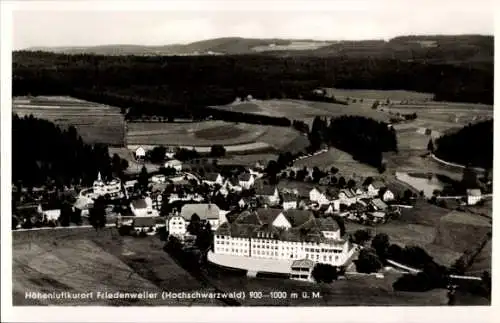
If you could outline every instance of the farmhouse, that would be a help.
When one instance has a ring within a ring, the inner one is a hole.
[[[312,260],[306,259],[302,259],[300,260],[294,260],[292,263],[291,267],[290,278],[295,280],[306,281],[310,282],[314,281],[312,275],[312,271],[315,265],[315,264]]]
[[[317,188],[313,188],[309,193],[309,199],[313,202],[315,202],[319,204],[319,205],[328,204],[330,203],[330,198],[326,192]]]
[[[167,179],[165,175],[157,174],[158,175],[153,175],[151,178],[151,182],[154,183],[159,184],[165,184]]]
[[[356,203],[357,199],[355,194],[352,190],[348,189],[344,189],[339,192],[338,197],[341,204],[350,205],[354,203]]]
[[[467,204],[470,205],[474,205],[481,201],[482,197],[481,190],[479,189],[467,189],[466,194],[467,192]]]
[[[396,198],[395,197],[394,193],[387,188],[386,187],[382,187],[379,192],[379,197],[385,202],[392,201]]]
[[[147,198],[134,200],[130,203],[130,208],[134,216],[139,217],[154,217],[159,216],[159,215],[158,211],[153,208],[153,203],[151,198],[149,197],[145,197]]]
[[[181,210],[180,215],[185,221],[187,226],[191,218],[194,214],[198,215],[198,216],[202,222],[209,222],[213,230],[217,229],[220,224],[226,221],[225,217],[221,215],[221,211],[217,205],[209,203],[202,203],[198,204],[187,204],[183,206]]]
[[[165,168],[172,168],[179,172],[182,170],[182,162],[178,160],[174,159],[173,159],[166,161],[164,165]]]
[[[368,195],[371,196],[376,196],[379,194],[379,190],[384,187],[385,187],[385,184],[383,182],[379,181],[373,181],[372,183],[368,185],[367,190]]]
[[[223,185],[223,177],[218,173],[208,173],[203,176],[202,182],[211,186],[216,185]]]
[[[55,203],[40,203],[38,206],[37,210],[38,214],[42,216],[42,221],[45,222],[53,222],[58,221],[60,214],[61,216],[61,210],[60,205],[61,204],[53,202]]]
[[[138,147],[135,152],[135,158],[138,160],[144,160],[146,155],[146,152],[144,148],[142,147]]]
[[[265,204],[272,206],[279,204],[279,194],[278,190],[275,186],[265,185],[261,185],[255,188],[255,196],[264,200]]]
[[[336,222],[332,219],[315,219],[311,212],[296,210],[288,210],[283,212],[275,209],[266,209],[267,215],[264,210],[260,209],[253,212],[243,211],[232,224],[225,223],[215,232],[214,243],[214,253],[217,254],[237,256],[246,258],[275,260],[275,261],[308,259],[314,262],[327,263],[336,266],[343,266],[354,252],[347,241],[340,236],[340,230]]]
[[[244,174],[240,174],[238,177],[239,186],[247,190],[253,187],[255,179],[253,174],[247,173],[242,173]]]

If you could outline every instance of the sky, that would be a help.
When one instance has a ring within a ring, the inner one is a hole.
[[[184,43],[220,37],[282,38],[328,40],[389,39],[399,35],[452,34],[494,34],[493,2],[489,0],[464,1],[424,0],[411,1],[403,0],[352,0],[348,1],[330,0],[299,2],[280,0],[262,2],[256,1],[251,2],[239,1],[226,2],[207,0],[196,2],[172,2],[137,4],[110,0],[88,2],[85,6],[58,1],[54,3],[36,2],[32,3],[24,1],[16,6],[13,12],[12,40],[13,50],[42,46],[87,46],[111,44],[160,45]]]

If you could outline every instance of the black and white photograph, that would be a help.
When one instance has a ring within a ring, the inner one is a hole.
[[[176,7],[167,1],[156,8],[145,1],[134,4],[103,0],[72,7],[72,1],[2,1],[2,10],[9,8],[8,30],[2,30],[2,75],[2,264],[4,247],[9,251],[7,262],[9,306],[23,313],[33,308],[78,307],[136,308],[174,307],[251,307],[258,314],[262,307],[321,308],[357,307],[353,312],[384,307],[492,308],[494,80],[494,1],[298,1],[240,1],[185,1]],[[487,314],[470,318],[475,322],[493,322]]]

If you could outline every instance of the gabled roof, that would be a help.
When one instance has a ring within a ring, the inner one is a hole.
[[[274,186],[268,185],[259,185],[259,186],[255,188],[255,193],[256,195],[260,195],[271,196],[275,194],[275,191],[278,189]]]
[[[270,208],[260,208],[256,210],[256,212],[261,224],[272,224],[277,217],[282,213],[282,209]]]
[[[467,189],[466,191],[468,196],[481,196],[482,194],[481,195],[481,190],[479,189]]]
[[[302,225],[308,221],[314,218],[312,212],[305,210],[296,210],[290,209],[292,210],[287,210],[283,212],[285,216],[293,227],[297,227]]]
[[[131,203],[134,208],[137,209],[143,209],[147,208],[147,204],[145,200],[146,199],[136,199],[138,200],[133,200]]]
[[[290,202],[297,201],[297,196],[293,195],[294,194],[286,193],[288,194],[283,194],[283,197],[282,198],[284,202]]]
[[[335,220],[330,217],[326,218],[321,218],[315,219],[316,224],[318,228],[322,231],[336,231],[340,230],[339,226],[336,220]]]
[[[210,204],[204,203],[202,204],[187,204],[182,207],[180,214],[186,220],[190,221],[193,214],[197,214],[201,220],[207,220],[211,219],[212,220],[219,219],[219,215],[220,209],[216,204]]]
[[[376,180],[371,183],[371,185],[376,189],[380,189],[386,186],[383,182],[379,180]]]
[[[315,264],[314,261],[307,259],[301,259],[299,260],[294,260],[292,263],[291,267],[306,268],[313,268]]]
[[[387,208],[388,207],[387,204],[380,199],[374,199],[370,202],[378,209],[382,209],[382,210]]]
[[[355,195],[351,190],[347,189],[343,189],[338,193],[341,194],[339,193],[344,193],[347,198],[351,198],[355,197]]]

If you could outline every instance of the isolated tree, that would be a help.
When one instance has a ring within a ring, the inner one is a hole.
[[[400,261],[402,256],[403,248],[396,244],[391,244],[387,249],[386,258],[394,261]]]
[[[371,239],[371,233],[369,230],[365,230],[361,229],[362,230],[358,230],[353,234],[352,238],[353,242],[357,244],[362,245]]]
[[[355,263],[357,271],[363,273],[370,273],[377,272],[381,269],[383,265],[382,263],[374,251],[370,249],[364,249],[360,251],[358,258]]]
[[[165,160],[165,158],[167,151],[166,147],[162,146],[156,146],[150,151],[149,152],[149,159],[151,162],[156,164],[161,163]]]
[[[295,180],[295,171],[291,170],[289,173],[289,179],[291,180]]]
[[[375,236],[372,240],[371,246],[375,251],[378,256],[380,260],[385,260],[387,256],[389,245],[390,247],[389,239],[388,235],[384,233],[380,233],[376,235]]]
[[[341,176],[338,181],[338,185],[340,188],[344,188],[346,186],[346,182],[345,178]]]
[[[193,213],[191,217],[190,222],[187,227],[187,231],[191,234],[197,236],[199,233],[201,229],[201,220],[198,214],[194,213]]]
[[[210,155],[212,157],[224,157],[226,153],[226,150],[223,145],[213,145],[211,146]]]
[[[364,180],[363,185],[363,186],[367,186],[371,184],[372,182],[373,184],[373,179],[372,177],[368,177]]]
[[[432,138],[431,139],[430,138],[427,146],[427,150],[432,153],[434,152],[434,146]]]
[[[105,227],[106,223],[105,202],[103,196],[99,197],[95,200],[93,208],[90,209],[89,214],[89,221],[92,226],[97,230]]]
[[[330,170],[330,173],[333,175],[337,174],[339,170],[339,169],[333,166],[332,166]]]
[[[316,183],[320,181],[320,180],[323,176],[324,175],[322,171],[316,166],[313,168],[312,177],[314,182]]]
[[[64,203],[61,208],[61,212],[58,220],[61,226],[67,227],[71,224],[70,223],[72,216],[73,211],[70,205],[66,203]]]
[[[347,183],[347,188],[351,189],[355,187],[356,185],[356,181],[352,179],[350,179]]]
[[[149,183],[149,175],[146,167],[144,165],[141,169],[138,180],[138,182],[141,188],[143,189],[147,188],[147,187]]]
[[[311,273],[312,276],[315,281],[319,283],[323,282],[326,283],[330,283],[337,279],[338,277],[338,273],[336,267],[333,266],[328,264],[318,263],[316,263]]]

